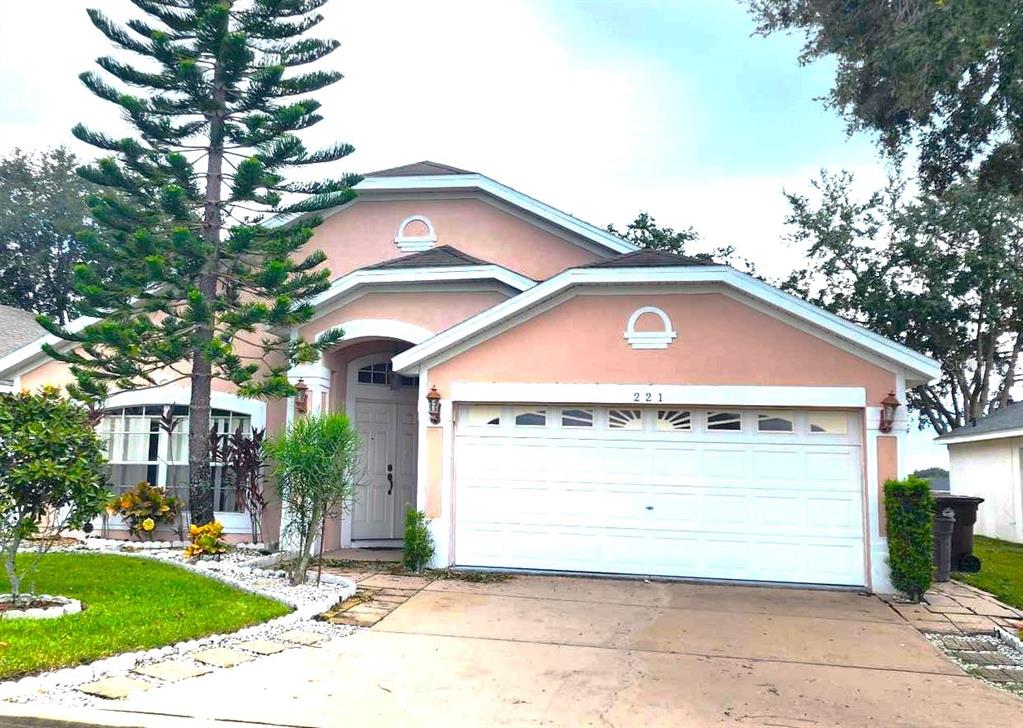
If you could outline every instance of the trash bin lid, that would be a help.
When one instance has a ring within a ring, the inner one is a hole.
[[[980,497],[956,494],[943,494],[933,494],[933,497],[937,505],[946,504],[953,506],[959,504],[981,504],[985,499]]]

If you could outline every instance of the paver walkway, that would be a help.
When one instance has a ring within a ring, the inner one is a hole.
[[[356,594],[325,614],[322,619],[331,623],[368,627],[373,626],[432,582],[432,577],[426,577],[368,572],[347,571],[343,575],[356,581],[357,587]]]
[[[986,592],[962,583],[951,581],[936,584],[924,596],[924,602],[920,604],[904,604],[890,598],[885,599],[894,610],[916,628],[925,633],[955,635],[992,634],[997,626],[1012,630],[1023,628],[1023,612],[1001,602]]]

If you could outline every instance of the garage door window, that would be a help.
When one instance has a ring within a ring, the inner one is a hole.
[[[692,419],[690,411],[676,410],[659,410],[657,415],[656,428],[659,431],[690,431],[692,428]]]
[[[516,426],[542,427],[546,425],[546,409],[531,409],[529,410],[520,410],[516,412],[515,419]]]
[[[494,406],[478,405],[470,408],[469,424],[473,426],[500,426],[501,422],[501,406]]]
[[[712,411],[708,413],[708,430],[713,431],[741,431],[742,427],[741,417],[741,413],[737,412],[718,412]]]
[[[610,429],[619,430],[642,430],[642,414],[641,410],[635,409],[610,409],[608,417],[608,425]]]
[[[848,418],[846,414],[837,412],[817,412],[809,414],[809,430],[811,434],[822,434],[843,435],[847,434],[848,425],[847,422]]]
[[[758,414],[758,431],[768,433],[790,433],[794,431],[794,421],[789,417],[776,414]]]
[[[562,427],[593,427],[593,409],[566,409],[562,411]]]

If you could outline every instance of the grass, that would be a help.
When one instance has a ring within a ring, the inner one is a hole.
[[[974,574],[956,572],[952,576],[957,580],[967,583],[990,593],[1006,604],[1023,610],[1023,544],[1020,544],[982,536],[975,536],[974,554],[980,558],[982,563],[981,571]]]
[[[172,565],[139,558],[114,555],[65,553],[44,555],[32,591],[76,598],[83,602],[83,613],[47,620],[0,621],[0,679],[79,664],[123,652],[144,650],[213,634],[233,631],[286,614],[291,608],[278,602],[248,593]],[[0,592],[9,589],[6,577],[0,576]],[[27,582],[23,587],[26,592],[32,585]]]

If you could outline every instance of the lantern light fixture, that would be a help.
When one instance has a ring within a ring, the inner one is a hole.
[[[308,408],[308,388],[301,377],[295,385],[297,392],[295,396],[295,411],[298,413],[306,413]]]
[[[888,433],[892,431],[895,421],[896,414],[901,404],[897,398],[893,390],[881,402],[881,409],[879,426],[879,430],[884,433]]]
[[[426,396],[430,420],[431,424],[435,425],[440,424],[441,396],[434,385]]]

